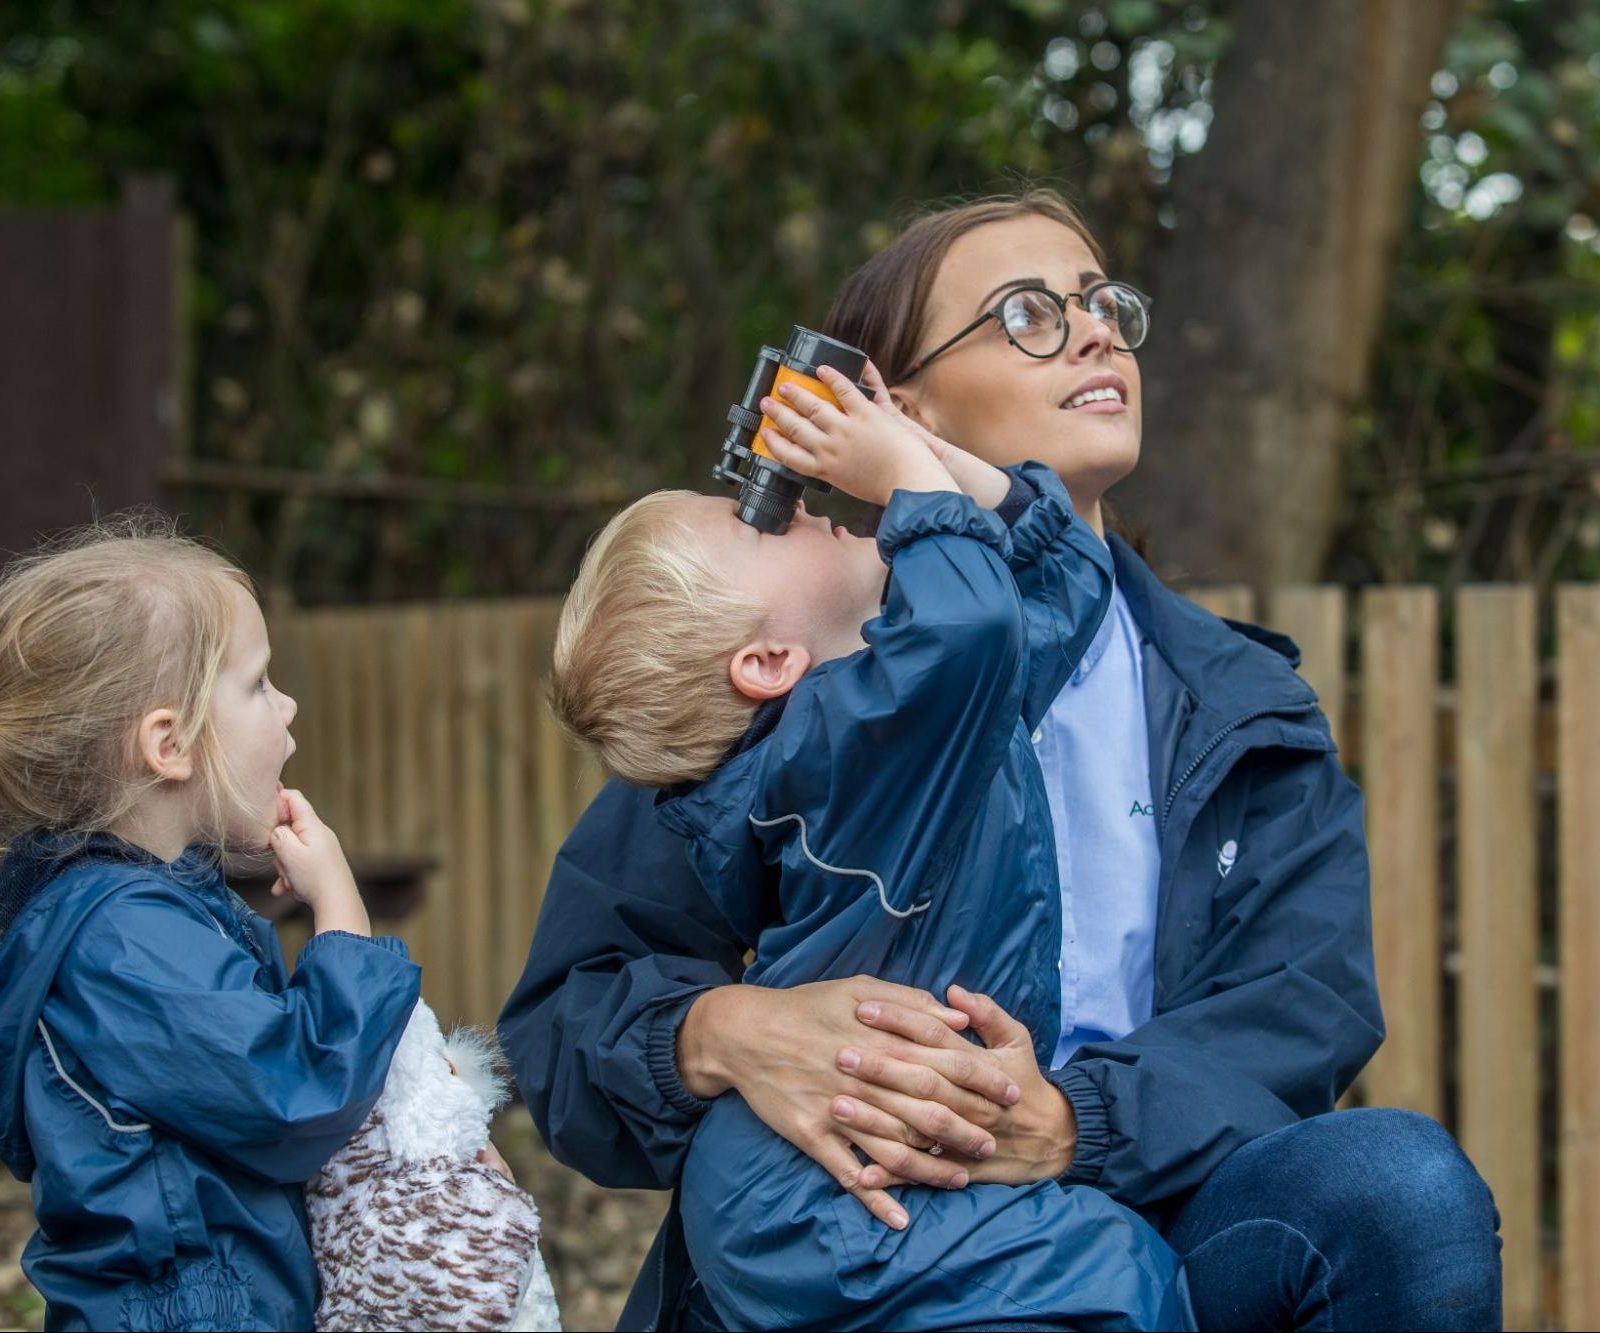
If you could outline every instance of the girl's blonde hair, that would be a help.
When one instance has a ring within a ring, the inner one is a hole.
[[[586,554],[558,622],[550,700],[554,714],[571,736],[594,750],[608,769],[631,782],[660,787],[708,777],[749,725],[756,704],[733,688],[728,671],[732,654],[756,636],[765,617],[761,606],[730,587],[726,572],[716,567],[679,507],[695,493],[680,490],[655,492],[630,505],[607,524]]]
[[[72,835],[113,831],[159,777],[141,770],[135,744],[137,722],[151,711],[168,707],[177,714],[177,743],[194,758],[197,779],[202,783],[204,838],[221,844],[231,815],[247,808],[214,734],[210,710],[232,627],[231,588],[252,589],[247,576],[215,551],[178,535],[170,521],[144,516],[84,528],[10,565],[0,577],[0,841],[34,827]]]

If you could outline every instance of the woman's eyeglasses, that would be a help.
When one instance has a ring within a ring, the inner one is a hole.
[[[1109,280],[1095,283],[1080,292],[1059,294],[1042,287],[1028,286],[1012,289],[993,307],[947,340],[912,363],[906,376],[917,373],[936,357],[991,320],[996,320],[1012,345],[1030,357],[1046,359],[1058,354],[1068,339],[1067,303],[1074,300],[1111,330],[1117,350],[1130,352],[1142,345],[1148,335],[1151,298],[1126,284]]]

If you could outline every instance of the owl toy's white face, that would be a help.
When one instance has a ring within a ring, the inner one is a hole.
[[[496,1057],[488,1037],[470,1030],[459,1030],[446,1040],[431,1009],[420,999],[392,1059],[386,1084],[375,1109],[382,1115],[390,1152],[402,1161],[417,1162],[446,1158],[470,1162],[487,1143],[491,1118],[506,1096],[505,1081],[496,1068]]]

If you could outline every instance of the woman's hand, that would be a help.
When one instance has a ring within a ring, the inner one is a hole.
[[[1038,1070],[1028,1030],[991,999],[951,985],[946,995],[954,1010],[963,1014],[986,1047],[981,1052],[962,1042],[975,1057],[990,1061],[1020,1088],[1020,1097],[1006,1110],[982,1121],[995,1143],[995,1151],[981,1160],[955,1151],[974,1183],[1025,1184],[1062,1175],[1070,1166],[1075,1152],[1076,1124],[1067,1098]],[[952,1111],[966,1102],[941,1074],[946,1035],[933,1030],[926,1014],[892,1002],[868,1002],[858,1006],[859,1021],[878,1032],[898,1035],[907,1043],[894,1056],[850,1047],[840,1052],[841,1063],[849,1059],[856,1077],[876,1089],[865,1098],[876,1108],[853,1118],[869,1130],[886,1131],[885,1112],[908,1113],[907,1102],[935,1103]],[[873,1189],[899,1182],[880,1165],[869,1165],[862,1173],[862,1184]]]
[[[814,1159],[880,1220],[897,1229],[907,1225],[907,1214],[886,1190],[887,1184],[912,1182],[961,1189],[971,1177],[972,1166],[994,1152],[994,1139],[985,1126],[1022,1093],[997,1062],[956,1034],[969,1023],[968,1015],[940,1004],[928,993],[863,976],[778,990],[746,985],[724,986],[703,995],[692,1005],[679,1032],[679,1065],[684,1084],[695,1095],[710,1099],[733,1087],[766,1125]],[[837,1056],[844,1045],[868,1061],[907,1053],[912,1043],[892,1033],[864,1033],[856,1015],[861,1006],[873,1004],[925,1020],[929,1040],[916,1049],[936,1075],[943,1100],[900,1098],[853,1075]],[[866,1172],[856,1154],[857,1148],[879,1167],[875,1184],[863,1183]],[[921,1151],[937,1142],[949,1149],[949,1157]],[[931,1027],[936,1026],[948,1040],[940,1044]],[[903,1110],[910,1120],[899,1119],[893,1108]]]

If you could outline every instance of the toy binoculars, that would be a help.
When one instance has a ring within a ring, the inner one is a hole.
[[[767,450],[759,431],[772,424],[761,412],[758,404],[786,381],[798,383],[837,407],[837,400],[816,375],[817,368],[828,365],[858,384],[868,358],[863,351],[797,324],[783,350],[763,345],[743,397],[727,411],[729,428],[711,475],[738,488],[737,517],[765,533],[781,533],[788,527],[806,486],[825,493],[832,487],[782,466]]]

